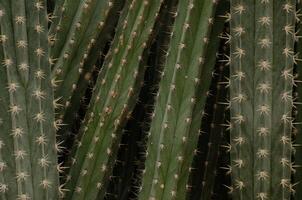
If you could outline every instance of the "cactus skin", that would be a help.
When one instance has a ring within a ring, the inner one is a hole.
[[[221,152],[220,146],[222,145],[223,136],[225,129],[224,125],[227,106],[226,100],[228,82],[227,78],[228,74],[228,67],[226,63],[220,62],[216,68],[214,75],[214,81],[216,78],[216,82],[215,95],[210,92],[214,97],[214,104],[211,105],[213,110],[212,113],[212,122],[210,123],[208,147],[205,162],[204,161],[205,168],[203,176],[201,194],[200,199],[213,199],[217,194],[214,193],[214,189],[215,181],[217,175],[218,161],[218,157],[220,156]],[[223,50],[220,52],[226,53],[228,49],[226,43],[222,47]],[[220,59],[224,59],[225,55],[222,55],[217,58]]]
[[[215,9],[215,1],[197,1],[189,0],[187,1],[179,1],[178,9],[171,40],[164,69],[162,73],[163,77],[160,83],[158,94],[150,130],[148,134],[148,139],[145,168],[142,179],[141,191],[138,196],[139,199],[184,199],[185,193],[179,192],[185,190],[185,184],[180,189],[178,181],[187,179],[189,167],[192,160],[185,161],[193,152],[188,152],[187,149],[194,139],[189,138],[192,118],[192,113],[195,106],[197,90],[199,81],[199,77],[204,59],[209,34],[211,27],[213,13]],[[196,27],[192,25],[197,23]]]
[[[106,44],[112,42],[113,32],[119,18],[122,9],[123,3],[118,4],[116,3],[110,11],[106,20],[104,27],[101,31],[98,38],[96,40],[96,44],[92,46],[90,51],[85,61],[77,83],[76,82],[77,88],[72,92],[72,96],[69,101],[71,103],[68,107],[61,109],[61,115],[58,123],[64,124],[57,132],[61,141],[63,141],[63,146],[69,147],[68,144],[72,144],[75,138],[72,132],[72,128],[78,121],[78,113],[82,102],[85,97],[85,93],[89,87],[95,85],[94,81],[92,77],[96,74],[97,75],[98,71],[101,66],[96,65],[98,58],[102,61],[107,53]],[[75,77],[76,75],[70,73],[69,72],[68,76]],[[75,70],[74,73],[79,74]],[[108,19],[110,22],[109,24]]]
[[[74,91],[76,90],[78,81],[84,67],[84,63],[88,57],[89,51],[95,44],[97,38],[107,26],[105,22],[109,23],[108,14],[115,7],[119,7],[123,0],[112,1],[102,0],[101,1],[95,0],[88,1],[84,0],[79,2],[78,8],[72,19],[72,23],[68,28],[69,28],[67,33],[63,30],[59,30],[55,37],[51,55],[53,59],[55,59],[53,67],[53,78],[56,83],[56,87],[55,94],[56,98],[60,98],[60,104],[65,105],[57,109],[58,117],[62,120],[66,107],[70,106],[70,100]],[[69,9],[68,5],[74,7],[73,2],[69,4],[67,3],[63,8]],[[64,12],[60,23],[65,23]],[[64,43],[61,49],[57,49],[60,43]],[[64,33],[65,38],[59,37]],[[56,54],[59,50],[61,51],[59,55]],[[102,43],[104,41],[97,41]],[[102,38],[106,40],[106,37]]]
[[[86,117],[86,121],[81,131],[82,137],[74,156],[74,162],[71,167],[66,188],[72,190],[67,194],[66,199],[98,199],[104,197],[108,179],[114,164],[113,163],[121,135],[121,129],[126,118],[133,106],[133,97],[138,88],[137,83],[141,76],[144,70],[140,66],[143,50],[146,46],[153,28],[162,1],[138,1],[134,0],[128,2],[122,13],[121,18],[117,27],[117,32],[111,48],[110,52],[106,57],[104,65],[99,75],[91,102]],[[95,162],[91,163],[92,159]]]
[[[186,194],[187,198],[190,198],[191,195],[196,195],[197,192],[193,192],[196,186],[191,180],[191,178],[195,177],[195,173],[194,158],[198,152],[198,139],[203,132],[200,128],[202,123],[201,118],[205,116],[205,107],[207,106],[205,102],[207,101],[208,95],[212,95],[209,91],[211,83],[210,78],[215,80],[213,72],[215,64],[217,60],[217,55],[220,43],[220,34],[222,33],[225,21],[221,16],[224,15],[228,8],[229,2],[224,0],[219,2],[216,9],[215,16],[213,23],[213,28],[210,33],[209,38],[209,43],[206,52],[203,66],[200,77],[200,83],[197,90],[200,98],[196,98],[196,104],[193,110],[191,127],[190,128],[190,136],[187,137],[191,139],[191,145],[188,145],[187,149],[186,158],[186,165],[182,168],[186,169],[181,173],[186,173],[189,168],[189,176],[192,177],[185,176],[187,180],[183,179],[183,181],[180,180],[179,183],[178,188],[180,188],[180,194],[179,199],[185,198],[184,194]],[[197,165],[200,170],[200,166],[199,162]],[[199,182],[202,180],[196,180]],[[212,100],[215,101],[215,99]]]
[[[231,139],[231,162],[232,182],[234,190],[231,195],[235,199],[254,199],[252,182],[248,184],[247,183],[254,180],[252,159],[254,155],[252,154],[253,140],[253,134],[254,130],[249,127],[253,127],[253,116],[252,99],[250,99],[253,95],[251,88],[253,85],[253,77],[251,77],[254,73],[254,58],[253,60],[254,52],[254,33],[255,27],[253,26],[255,17],[254,15],[255,11],[252,3],[248,4],[248,1],[244,1],[244,5],[241,0],[231,0],[231,13],[230,30],[232,39],[231,42],[231,60],[230,79],[231,83],[230,88],[231,112],[231,125],[232,127],[230,135]],[[238,94],[245,94],[243,95],[250,97],[243,102],[242,101],[236,102],[234,98],[240,95]],[[245,31],[244,36],[235,32],[236,28],[240,29],[243,25]],[[244,59],[242,59],[243,55],[235,54],[236,51],[242,49],[246,50]],[[244,138],[244,148],[239,146],[242,143],[235,143],[240,138]],[[237,7],[244,6],[244,14],[238,11],[237,11]],[[244,115],[244,123],[238,120]],[[238,164],[243,160],[244,162],[244,167]],[[244,78],[239,75],[246,74]],[[245,183],[243,188],[241,183]],[[252,23],[249,19],[253,19]]]
[[[48,0],[48,2],[46,3],[53,5],[51,6],[47,6],[50,7],[54,6],[53,13],[50,13],[49,17],[49,21],[51,24],[50,28],[49,29],[48,36],[49,34],[49,43],[53,45],[55,41],[53,40],[55,37],[60,20],[62,17],[63,11],[65,11],[63,7],[66,0],[55,0],[55,2],[54,4],[53,2],[54,0]],[[68,21],[69,22],[72,20]],[[74,5],[76,5],[75,3]]]
[[[295,199],[297,200],[302,198],[302,168],[301,170],[302,162],[302,103],[301,105],[302,97],[302,63],[301,61],[297,63],[296,68],[295,82],[296,84],[296,92],[295,101],[294,103],[296,107],[296,113],[294,125],[295,147],[294,161],[297,168],[294,174],[294,178],[293,182],[294,184],[298,183],[295,189],[294,198]],[[297,20],[296,30],[300,30],[299,34],[297,44],[296,42],[298,55],[301,57],[302,52],[301,33],[301,14],[302,2],[298,0],[297,6],[297,10],[301,12],[297,14],[300,20]]]
[[[165,0],[163,2],[157,22],[154,28],[154,32],[156,35],[152,41],[152,45],[150,45],[150,54],[146,58],[148,67],[146,69],[144,77],[144,83],[130,118],[128,120],[124,130],[123,135],[119,149],[118,156],[113,171],[110,183],[107,188],[107,192],[108,199],[114,199],[123,200],[136,198],[140,184],[141,167],[143,169],[145,146],[146,137],[145,132],[150,125],[150,112],[152,112],[159,81],[161,76],[161,72],[166,55],[166,52],[169,45],[170,34],[173,22],[175,18],[174,15],[177,5],[177,1],[173,0]]]
[[[214,111],[213,116],[213,120],[211,124],[210,135],[208,146],[208,150],[207,157],[205,163],[205,169],[203,177],[202,186],[202,194],[200,199],[211,199],[214,194],[214,188],[217,168],[218,160],[220,153],[220,147],[223,137],[224,132],[224,128],[223,123],[224,123],[226,106],[225,102],[226,92],[226,87],[225,72],[227,67],[223,65],[220,65],[217,73],[218,79],[216,97],[215,102],[213,106]]]
[[[0,106],[2,111],[0,117],[3,121],[3,127],[0,132],[1,144],[1,153],[7,156],[1,156],[1,176],[5,182],[1,182],[1,190],[2,199],[58,199],[58,183],[57,158],[55,140],[53,94],[50,78],[50,67],[48,63],[47,20],[46,1],[9,1],[5,0],[0,2],[1,17],[0,15],[1,38],[1,53],[3,50],[3,58],[1,61],[1,83],[0,87],[2,92],[1,102]]]
[[[273,91],[273,98],[277,101],[273,104],[272,117],[275,126],[272,126],[272,132],[279,136],[274,139],[279,142],[273,142],[271,152],[274,152],[274,156],[272,156],[272,163],[281,163],[281,167],[272,167],[272,181],[273,185],[278,185],[279,187],[273,187],[272,194],[272,199],[280,199],[281,196],[284,199],[289,199],[293,188],[290,182],[293,168],[291,160],[292,150],[291,136],[292,126],[292,113],[293,99],[292,95],[293,89],[293,65],[296,61],[296,57],[293,52],[294,50],[294,42],[295,36],[294,27],[296,22],[295,17],[296,10],[295,7],[295,1],[291,0],[277,1],[275,6],[274,4],[274,17],[275,19],[273,32],[278,32],[277,37],[274,37],[274,59],[273,61],[276,66],[276,72],[273,76],[273,86],[277,86]],[[276,126],[277,122],[282,123],[278,126]],[[280,105],[282,105],[282,109],[280,109]],[[281,177],[277,177],[281,175]]]
[[[220,146],[221,145],[224,132],[225,111],[228,103],[224,102],[227,100],[226,95],[228,80],[227,81],[228,72],[227,74],[228,68],[224,62],[220,62],[220,60],[224,60],[225,56],[221,53],[227,53],[226,43],[222,45],[218,37],[218,35],[223,26],[224,22],[219,16],[226,13],[220,11],[224,11],[228,6],[222,3],[217,6],[216,16],[217,18],[215,21],[212,32],[208,49],[208,56],[206,56],[206,61],[205,65],[214,65],[216,63],[215,70],[210,74],[210,69],[208,73],[202,73],[204,77],[212,76],[211,86],[207,93],[207,98],[205,107],[202,116],[203,116],[201,124],[198,146],[194,151],[194,160],[190,172],[190,179],[188,185],[188,190],[187,199],[214,199],[210,197],[214,196],[214,187],[216,175],[218,157],[221,153]],[[221,26],[214,25],[219,22]],[[216,55],[211,52],[217,51]],[[219,50],[217,50],[220,44]],[[217,58],[218,62],[216,62]]]
[[[51,48],[50,58],[58,58],[61,52],[66,40],[66,38],[71,26],[72,26],[73,20],[74,19],[70,18],[75,16],[79,5],[81,1],[82,0],[57,0],[53,16],[51,17],[55,19],[52,24],[49,31],[49,37]]]
[[[275,1],[255,1],[257,2],[231,0],[231,35],[232,39],[231,46],[231,85],[230,89],[231,111],[231,169],[233,181],[233,188],[232,198],[237,199],[289,199],[292,187],[290,180],[292,164],[291,159],[291,122],[293,77],[292,73],[294,57],[293,53],[294,35],[293,25],[295,24],[295,3],[289,0]],[[271,33],[279,33],[274,35]]]

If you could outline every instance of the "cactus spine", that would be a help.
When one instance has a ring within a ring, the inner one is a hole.
[[[294,42],[295,6],[294,2],[289,0],[275,1],[266,0],[253,2],[238,0],[231,0],[231,35],[232,39],[231,46],[231,85],[230,89],[231,111],[231,168],[233,183],[233,199],[289,199],[292,187],[290,180],[292,166],[291,159],[291,128],[292,124],[291,112],[293,104],[292,94],[293,80],[292,70],[295,58],[293,52]]]
[[[142,55],[152,32],[153,27],[161,5],[162,1],[148,1],[150,0],[138,1],[128,1],[123,11],[111,49],[105,60],[104,65],[98,78],[94,92],[82,131],[82,137],[75,154],[73,165],[71,167],[69,178],[66,188],[71,190],[67,195],[66,199],[89,199],[104,198],[106,186],[109,181],[108,179],[111,172],[120,138],[122,125],[133,106],[133,96],[138,88],[137,84],[144,70],[140,66]]]
[[[112,1],[100,0],[83,0],[77,1],[71,0],[73,1],[65,1],[63,6],[60,21],[52,25],[50,32],[51,54],[53,83],[55,84],[55,94],[56,98],[60,98],[60,102],[64,106],[57,109],[58,116],[61,120],[64,116],[66,108],[70,106],[72,96],[77,88],[77,84],[80,76],[83,72],[84,64],[92,47],[94,46],[100,33],[104,33],[103,31],[107,29],[109,13],[123,2],[123,0]],[[55,10],[55,14],[60,14],[60,11],[61,3],[59,2]],[[104,37],[100,39],[106,39],[106,37]],[[105,43],[101,40],[100,43]],[[60,16],[52,16],[55,17],[60,17]],[[99,49],[93,49],[97,51]]]
[[[1,187],[0,191],[3,199],[56,199],[58,195],[58,185],[57,160],[55,140],[53,94],[50,78],[50,67],[48,63],[47,17],[46,10],[46,2],[42,1],[9,1],[5,0],[0,2],[1,51],[3,58],[1,65],[1,87],[3,94],[1,98],[1,112],[0,117],[4,126],[0,131],[1,145],[1,152],[12,157],[1,155]]]
[[[202,183],[202,188],[201,199],[210,199],[214,197],[214,191],[215,179],[217,175],[218,162],[218,158],[221,152],[221,147],[225,127],[223,126],[225,119],[225,111],[227,108],[226,98],[228,82],[227,77],[228,66],[224,63],[220,63],[214,73],[214,77],[215,75],[217,80],[216,87],[216,92],[213,107],[213,114],[212,121],[210,125],[208,148],[207,156],[205,160],[205,168]]]
[[[301,62],[296,63],[296,73],[294,79],[295,77],[295,89],[296,89],[294,93],[295,95],[294,102],[295,108],[294,113],[295,117],[293,133],[295,139],[294,150],[294,167],[296,167],[293,176],[293,185],[297,185],[295,189],[294,187],[293,199],[297,199],[297,200],[302,198],[302,172],[301,168],[302,164],[302,106],[301,102],[302,98],[302,71],[301,60],[298,60]],[[297,19],[296,27],[296,31],[300,31],[297,34],[296,41],[297,55],[301,56],[302,51],[301,34],[301,14],[302,2],[298,0],[297,5],[297,11],[296,15]]]
[[[203,66],[204,58],[209,35],[213,21],[213,14],[215,11],[216,1],[200,1],[188,0],[186,1],[179,1],[174,27],[171,36],[171,40],[159,88],[155,110],[152,116],[151,128],[148,134],[148,139],[145,168],[143,174],[141,190],[139,194],[139,199],[184,199],[186,194],[186,187],[183,183],[187,181],[189,168],[192,159],[193,149],[190,153],[190,146],[195,144],[194,138],[198,138],[198,129],[195,134],[191,139],[190,131],[192,120],[192,115],[195,104],[199,97],[196,96],[200,77],[201,70],[205,67],[214,67],[212,66]],[[197,22],[198,26],[194,26]],[[204,102],[199,103],[204,105]]]

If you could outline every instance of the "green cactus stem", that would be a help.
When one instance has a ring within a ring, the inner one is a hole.
[[[199,147],[194,151],[195,155],[194,162],[191,167],[192,169],[190,185],[188,196],[191,198],[196,199],[210,199],[214,198],[214,191],[215,181],[219,167],[218,166],[218,158],[222,152],[220,147],[223,139],[225,127],[223,126],[226,118],[226,111],[228,103],[226,102],[227,98],[228,76],[228,63],[223,62],[227,56],[229,50],[227,41],[225,38],[220,44],[219,52],[217,58],[218,62],[212,61],[213,63],[216,62],[215,70],[212,74],[213,77],[210,90],[208,92],[208,96],[207,101],[203,115],[198,145]],[[218,16],[220,16],[225,13],[216,12]],[[222,33],[219,38],[223,38],[223,36],[227,34],[226,31],[223,35]],[[223,8],[227,8],[229,5],[223,5]],[[217,12],[219,9],[222,5],[218,5]],[[219,23],[225,23],[222,19]]]
[[[188,176],[194,176],[195,169],[193,160],[198,152],[198,139],[203,132],[200,128],[202,125],[202,117],[208,114],[204,112],[206,105],[206,100],[211,93],[210,88],[211,82],[209,78],[213,79],[213,69],[214,71],[216,61],[219,60],[217,56],[221,40],[220,36],[223,31],[225,20],[222,16],[226,13],[228,8],[229,2],[225,1],[219,1],[216,9],[215,16],[213,23],[213,28],[210,33],[209,38],[209,43],[206,50],[204,62],[200,77],[200,83],[197,90],[200,97],[196,99],[196,104],[193,110],[191,127],[190,128],[190,134],[188,137],[191,141],[190,145],[187,146],[186,160],[183,164],[183,168],[181,173],[186,174],[188,171],[189,173],[184,179],[179,181],[178,187],[180,191],[179,199],[185,198],[184,194],[186,193],[188,199],[193,190],[194,185],[193,185]],[[225,63],[219,63],[224,64]],[[212,100],[215,101],[215,99]]]
[[[292,119],[291,115],[293,103],[292,93],[293,81],[293,64],[295,57],[293,52],[294,44],[295,2],[290,0],[274,1],[258,1],[254,2],[241,0],[231,0],[231,7],[231,76],[230,98],[231,104],[231,171],[233,180],[232,195],[233,199],[289,199],[293,187],[290,181],[292,168],[291,157],[291,135]]]
[[[64,124],[59,129],[57,133],[64,146],[69,147],[67,144],[72,144],[72,141],[75,139],[72,133],[72,129],[78,121],[78,113],[81,106],[81,103],[85,97],[85,93],[95,84],[94,76],[96,76],[101,67],[96,64],[98,59],[103,62],[104,58],[108,51],[106,45],[112,42],[113,33],[120,15],[122,8],[123,4],[122,3],[114,5],[108,14],[104,27],[101,31],[95,43],[91,48],[87,57],[84,62],[84,64],[80,75],[77,70],[72,70],[67,75],[73,79],[79,75],[76,85],[76,89],[72,92],[72,96],[68,101],[70,102],[68,107],[61,108],[57,109],[57,113],[60,115],[60,119],[58,119],[58,123]],[[66,79],[67,83],[69,81]]]
[[[109,182],[108,178],[114,165],[115,155],[120,142],[121,130],[127,116],[132,110],[135,94],[144,71],[140,65],[143,51],[146,47],[160,8],[162,1],[148,1],[150,0],[138,1],[128,1],[122,12],[117,28],[115,38],[109,53],[106,57],[104,65],[99,75],[91,102],[86,117],[86,121],[81,131],[82,137],[78,145],[70,171],[66,188],[70,190],[65,199],[96,199],[103,198],[106,190],[106,186]]]
[[[55,140],[53,94],[50,78],[50,67],[48,63],[47,17],[46,5],[46,1],[9,1],[5,0],[0,2],[1,52],[3,57],[1,61],[1,83],[0,87],[2,92],[1,99],[1,109],[0,118],[2,119],[0,136],[1,140],[1,187],[0,191],[3,199],[57,199],[59,191],[57,165],[57,154]]]
[[[294,154],[295,172],[293,175],[293,185],[297,184],[296,188],[293,188],[295,192],[293,194],[294,199],[298,199],[297,200],[302,198],[302,167],[301,169],[302,163],[302,102],[301,104],[302,98],[302,65],[301,60],[298,61],[296,65],[295,84],[296,88],[294,101],[295,109],[295,120],[293,124],[294,126],[294,132],[293,130],[295,140],[294,149],[295,149]],[[296,30],[299,31],[297,37],[298,40],[296,42],[297,52],[300,57],[301,57],[302,52],[301,33],[301,14],[302,2],[298,0],[297,7],[297,11],[296,15],[297,17]]]
[[[216,6],[215,1],[200,1],[189,0],[185,1],[180,1],[177,9],[175,22],[173,26],[172,36],[160,84],[154,113],[152,115],[151,129],[148,133],[148,139],[145,168],[143,172],[141,190],[138,196],[139,199],[184,199],[186,188],[182,183],[186,181],[189,169],[192,159],[187,161],[187,157],[192,157],[193,151],[188,152],[188,146],[197,143],[190,136],[190,129],[192,121],[192,114],[199,97],[198,85],[200,81],[200,74],[204,67],[204,58],[211,28],[213,21],[213,15]],[[199,24],[194,27],[193,24]],[[207,66],[210,68],[214,66]]]
[[[213,197],[216,174],[217,168],[218,157],[220,153],[220,147],[224,132],[224,127],[222,124],[224,123],[225,115],[226,104],[224,102],[227,100],[225,99],[227,90],[226,87],[225,72],[227,67],[223,65],[220,65],[217,73],[218,79],[217,87],[216,98],[215,102],[213,106],[214,111],[213,114],[213,120],[211,124],[210,133],[210,137],[209,139],[207,157],[205,163],[205,169],[202,182],[202,188],[201,199],[210,199]]]
[[[100,0],[102,1],[93,0],[89,1],[83,0],[79,2],[77,10],[72,19],[64,18],[64,11],[62,17],[58,26],[58,30],[54,37],[53,47],[51,50],[51,55],[53,60],[53,81],[56,85],[55,90],[55,94],[56,98],[60,98],[60,104],[64,105],[57,109],[58,118],[63,119],[66,108],[70,106],[70,101],[75,90],[76,90],[80,75],[82,74],[85,62],[91,49],[95,44],[100,33],[104,34],[104,30],[107,29],[110,18],[113,15],[107,15],[114,9],[121,6],[123,0],[112,1]],[[68,4],[67,0],[63,6],[66,10],[72,9],[75,3],[73,2]],[[60,24],[67,24],[66,20],[72,21],[71,26],[63,26],[67,28],[68,32],[64,29],[60,29]],[[59,49],[57,48],[63,43],[62,47]],[[105,39],[108,37],[104,37],[101,39]],[[105,41],[97,41],[101,43]],[[59,37],[64,36],[65,38]]]

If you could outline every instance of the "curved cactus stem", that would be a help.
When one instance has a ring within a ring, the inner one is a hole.
[[[128,2],[123,11],[117,27],[116,35],[111,48],[110,52],[106,57],[104,65],[99,75],[94,92],[84,124],[81,131],[82,137],[75,154],[74,161],[69,174],[69,179],[66,186],[70,191],[67,195],[66,199],[95,199],[103,197],[105,194],[106,186],[109,181],[108,177],[111,172],[115,158],[113,156],[118,146],[122,127],[127,116],[132,109],[133,105],[133,100],[132,98],[139,87],[136,85],[144,70],[140,65],[143,51],[147,45],[149,39],[162,1],[150,1],[146,0],[138,2],[134,0]],[[91,163],[92,159],[95,162]]]
[[[4,173],[4,177],[7,185],[7,190],[2,184],[0,191],[6,195],[8,199],[56,199],[58,196],[58,187],[57,156],[55,146],[55,132],[53,124],[54,120],[53,95],[50,78],[50,67],[48,64],[48,48],[46,31],[47,27],[46,1],[5,1],[0,2],[0,8],[1,46],[3,53],[3,57],[1,69],[1,83],[0,87],[3,92],[3,104],[1,103],[2,109],[7,109],[0,116],[4,120],[2,124],[7,124],[5,130],[0,131],[1,146],[5,145],[9,151],[5,157],[2,157],[4,165],[1,168]],[[5,173],[5,168],[8,168],[9,172]]]
[[[141,189],[138,199],[183,199],[181,191],[186,190],[179,187],[180,181],[186,175],[192,160],[189,161],[189,165],[184,164],[187,157],[194,152],[187,152],[187,146],[192,144],[190,136],[190,128],[192,120],[192,113],[195,106],[198,90],[199,76],[204,66],[203,65],[205,52],[208,41],[208,35],[211,29],[213,13],[215,9],[215,1],[198,1],[190,0],[186,1],[179,1],[178,9],[173,29],[171,41],[164,70],[162,73],[163,77],[160,83],[160,85],[150,130],[148,134],[148,142],[147,155]],[[199,24],[194,27],[193,24]]]
[[[63,118],[65,110],[70,104],[70,100],[75,90],[76,90],[79,77],[83,71],[85,61],[88,57],[90,50],[95,44],[99,34],[104,32],[107,28],[107,25],[113,16],[107,14],[112,14],[112,10],[115,10],[123,4],[123,0],[109,1],[104,0],[98,1],[99,0],[86,1],[82,0],[80,3],[77,11],[74,16],[73,21],[67,34],[67,36],[64,41],[65,42],[58,57],[52,55],[55,59],[53,67],[53,81],[57,83],[55,93],[56,98],[60,98],[60,103],[64,105],[64,106],[57,109],[58,117]],[[53,51],[56,51],[56,44],[54,43]],[[102,40],[107,39],[104,36]],[[97,41],[103,43],[105,41]]]
[[[292,167],[291,158],[291,137],[292,119],[291,115],[293,103],[292,93],[293,81],[293,69],[294,55],[293,51],[294,45],[295,3],[291,0],[273,1],[258,1],[254,2],[242,0],[231,0],[231,35],[232,39],[231,46],[231,85],[230,90],[231,112],[231,158],[233,185],[233,199],[289,199],[292,187],[290,180]]]
[[[196,153],[198,144],[198,139],[201,133],[200,126],[201,128],[201,119],[204,114],[205,107],[206,105],[206,101],[212,80],[214,75],[213,72],[216,62],[218,58],[217,56],[220,44],[220,36],[223,30],[225,19],[221,17],[227,12],[229,6],[229,2],[225,1],[219,1],[215,12],[215,16],[213,22],[213,27],[209,35],[209,43],[204,58],[204,62],[202,70],[200,74],[200,83],[197,90],[200,98],[196,98],[196,101],[192,116],[192,121],[188,138],[190,138],[190,143],[187,147],[186,159],[183,164],[181,173],[188,174],[180,179],[178,184],[179,192],[179,199],[189,198],[193,185],[192,186],[188,176],[193,175],[194,167],[192,166],[194,162],[192,162]]]
[[[115,3],[110,11],[106,20],[104,27],[101,31],[95,43],[91,48],[90,52],[85,60],[81,73],[79,74],[75,67],[73,70],[68,73],[68,77],[77,81],[76,85],[76,89],[71,93],[72,97],[68,99],[69,105],[63,108],[57,109],[61,119],[58,119],[58,123],[63,124],[63,127],[58,127],[59,129],[57,133],[61,141],[64,141],[63,146],[70,143],[71,144],[73,143],[74,137],[71,133],[72,132],[72,128],[78,121],[78,113],[82,102],[86,92],[89,87],[94,85],[93,76],[98,73],[100,67],[96,66],[97,61],[99,58],[103,61],[104,58],[107,53],[106,44],[112,42],[113,33],[120,15],[123,5],[122,3],[119,4]],[[74,79],[74,78],[79,75],[78,79]],[[68,83],[69,78],[65,79]],[[60,102],[59,105],[63,106]]]
[[[166,55],[166,50],[167,50],[170,38],[171,27],[175,18],[174,15],[177,5],[177,1],[173,0],[165,0],[162,5],[156,25],[154,28],[155,36],[152,44],[150,47],[150,53],[146,59],[148,65],[144,77],[144,83],[130,118],[127,123],[123,132],[122,144],[120,146],[117,161],[114,167],[112,176],[110,183],[107,188],[107,195],[112,196],[116,199],[124,200],[129,199],[136,198],[137,196],[141,178],[141,167],[144,160],[143,155],[144,153],[145,131],[150,125],[150,112],[152,112],[153,108],[155,94],[158,88],[158,84],[161,76],[161,72]]]
[[[226,78],[227,76],[228,66],[225,66],[225,63],[219,63],[215,73],[217,77],[216,91],[215,98],[213,106],[213,116],[212,121],[210,125],[210,136],[208,144],[208,149],[207,156],[205,162],[205,168],[202,183],[202,188],[201,199],[212,199],[214,192],[215,179],[217,174],[217,169],[218,159],[220,152],[220,148],[222,141],[225,127],[223,126],[225,119],[225,112],[227,105],[226,100],[228,81]]]

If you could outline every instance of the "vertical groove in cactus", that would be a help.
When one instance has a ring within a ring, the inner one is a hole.
[[[68,32],[69,32],[74,20],[73,19],[75,16],[79,6],[82,0],[61,0],[56,1],[59,2],[56,6],[54,16],[56,19],[50,28],[49,36],[50,46],[51,44],[50,58],[53,59],[58,58],[61,52],[66,40]]]
[[[278,184],[279,187],[273,187],[272,192],[272,198],[275,199],[289,199],[292,191],[291,177],[292,167],[291,155],[292,155],[291,133],[292,125],[292,113],[293,100],[292,96],[293,78],[293,65],[296,60],[296,56],[294,55],[295,17],[296,8],[295,1],[291,0],[275,1],[274,10],[274,22],[273,20],[274,27],[273,32],[279,33],[274,35],[273,41],[274,47],[273,72],[275,72],[273,75],[273,102],[272,118],[274,126],[272,126],[272,131],[274,142],[273,141],[271,152],[274,152],[274,156],[272,156],[272,163],[280,163],[278,167],[272,167],[271,173],[273,186]]]
[[[94,200],[99,199],[180,200],[190,199],[277,200],[302,199],[302,100],[301,33],[301,0],[0,0],[0,200]],[[224,27],[226,32],[217,37]]]
[[[93,95],[82,131],[82,137],[78,145],[70,172],[66,188],[71,190],[67,195],[66,199],[94,199],[103,197],[113,165],[114,158],[120,139],[121,130],[127,115],[131,112],[133,105],[133,97],[138,89],[137,82],[141,78],[143,70],[140,66],[143,51],[146,47],[162,2],[163,1],[150,1],[146,0],[138,2],[134,0],[128,2],[121,15],[114,40],[110,51],[106,58],[95,87]]]
[[[149,125],[150,119],[150,113],[153,109],[154,96],[158,88],[158,83],[160,79],[163,63],[166,53],[167,48],[169,43],[171,26],[174,20],[174,15],[177,5],[177,1],[173,0],[164,0],[161,9],[160,14],[158,17],[156,26],[154,28],[156,35],[150,46],[150,53],[147,58],[147,66],[144,78],[144,83],[135,106],[131,115],[131,118],[127,121],[120,146],[116,164],[114,167],[111,182],[108,186],[107,195],[116,199],[131,199],[137,197],[138,188],[140,184],[140,170],[144,159],[142,154],[144,153],[145,131]]]
[[[231,98],[231,166],[233,185],[233,199],[289,199],[292,188],[290,180],[292,166],[291,159],[291,131],[292,121],[291,114],[293,103],[292,93],[293,81],[292,69],[295,58],[293,52],[294,42],[295,6],[294,2],[289,0],[277,1],[259,1],[255,2],[234,0],[231,3],[231,35],[232,39],[231,46]]]
[[[207,98],[204,110],[202,116],[199,139],[197,148],[194,151],[194,160],[191,168],[190,179],[188,185],[188,190],[187,199],[215,199],[222,194],[214,194],[214,188],[218,167],[218,158],[221,153],[221,148],[224,131],[225,110],[228,104],[226,95],[228,82],[227,78],[228,68],[225,63],[219,60],[224,60],[225,55],[223,54],[230,50],[225,46],[227,44],[219,43],[220,39],[217,36],[218,33],[213,35],[217,41],[210,40],[213,44],[209,43],[208,55],[214,57],[206,60],[214,66],[216,62],[215,70],[211,74],[207,74],[207,76],[212,76],[211,86],[207,93]],[[218,48],[218,44],[220,47],[217,53],[217,59],[212,53],[211,46],[215,47],[214,49]],[[225,13],[216,12],[216,15],[220,16]],[[223,24],[224,20],[220,19],[219,22]],[[220,5],[218,5],[217,12],[219,9]],[[205,76],[204,72],[202,76]]]
[[[232,195],[235,199],[254,199],[253,190],[253,182],[254,178],[253,169],[253,138],[254,133],[253,120],[253,89],[254,85],[253,80],[253,76],[255,67],[254,54],[254,34],[255,28],[254,24],[255,16],[254,17],[255,9],[253,3],[248,1],[232,0],[231,3],[231,20],[230,24],[231,40],[231,58],[230,81],[231,121],[232,128],[231,131],[231,166],[233,190]]]
[[[3,161],[0,168],[5,182],[2,182],[0,191],[3,199],[55,199],[58,195],[58,187],[57,158],[55,145],[54,112],[52,91],[50,77],[50,67],[48,63],[47,18],[46,1],[5,1],[0,2],[1,51],[3,56],[1,70],[1,88],[3,92],[1,98],[1,112],[0,116],[2,123],[6,128],[0,130],[1,144],[1,150],[7,148],[6,154],[11,156],[1,157]]]
[[[264,3],[262,2],[256,2],[255,9],[255,31],[254,35],[255,53],[254,58],[255,62],[254,80],[253,97],[245,97],[252,99],[254,103],[253,107],[254,119],[253,118],[254,135],[256,131],[256,134],[253,139],[254,147],[254,181],[253,186],[255,194],[254,193],[254,198],[260,198],[271,197],[271,182],[269,181],[271,176],[273,177],[271,173],[272,168],[270,159],[271,147],[275,142],[273,136],[274,133],[272,125],[273,121],[272,117],[274,116],[273,109],[274,102],[272,100],[272,90],[275,91],[273,83],[274,69],[266,68],[266,64],[275,66],[273,63],[273,48],[276,48],[272,43],[274,39],[273,30],[273,22],[275,19],[273,9],[273,1]]]
[[[142,178],[142,183],[138,199],[185,199],[186,192],[179,191],[186,191],[185,185],[181,186],[185,188],[179,188],[180,180],[187,181],[188,171],[192,160],[186,160],[193,152],[187,151],[188,147],[187,145],[191,145],[194,139],[190,138],[189,130],[191,126],[193,109],[195,107],[197,89],[199,82],[199,76],[203,65],[206,47],[208,42],[208,38],[213,20],[213,13],[215,10],[215,1],[198,1],[190,0],[186,1],[179,1],[176,18],[171,36],[172,36],[166,60],[162,74],[162,79],[160,83],[155,110],[152,116],[151,128],[148,134],[148,139],[145,168]],[[199,24],[196,27],[192,24]]]

